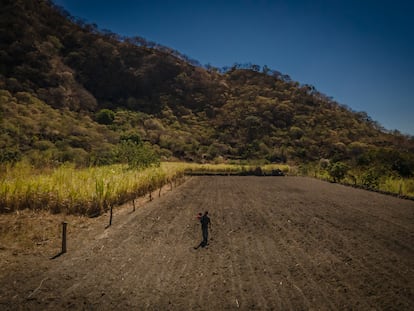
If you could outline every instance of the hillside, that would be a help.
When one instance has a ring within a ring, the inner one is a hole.
[[[254,65],[234,65],[225,69],[205,68],[176,51],[139,37],[127,38],[96,27],[71,16],[63,9],[46,0],[7,0],[1,2],[0,25],[0,116],[1,120],[0,143],[0,162],[9,162],[25,158],[37,165],[53,165],[67,161],[74,162],[78,165],[107,164],[119,161],[115,151],[122,137],[137,137],[163,158],[198,161],[253,160],[302,163],[329,159],[363,167],[375,163],[397,174],[409,176],[414,170],[414,140],[399,133],[386,131],[365,113],[353,111],[307,85],[303,85],[276,71]]]

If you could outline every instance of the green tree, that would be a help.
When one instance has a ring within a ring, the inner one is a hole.
[[[349,169],[349,168],[345,163],[341,162],[335,162],[328,167],[328,172],[331,177],[332,177],[334,182],[337,182],[342,180],[345,176]]]
[[[363,185],[370,188],[375,189],[377,189],[379,185],[381,177],[384,173],[384,172],[377,168],[370,168],[362,174],[361,178],[362,184]]]
[[[121,135],[120,139],[121,143],[123,141],[129,141],[139,146],[141,146],[143,143],[141,138],[139,134],[137,133],[128,133]]]
[[[115,114],[112,110],[108,109],[103,109],[96,113],[96,121],[101,124],[108,125],[112,124],[115,118]]]
[[[158,155],[148,146],[141,143],[137,143],[132,140],[121,140],[121,142],[119,143],[117,152],[119,161],[123,163],[127,163],[130,168],[143,169],[152,166],[160,166],[160,159]]]

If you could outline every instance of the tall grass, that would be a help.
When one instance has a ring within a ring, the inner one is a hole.
[[[414,178],[402,178],[388,177],[383,180],[379,185],[379,190],[383,191],[397,194],[414,198]]]
[[[36,210],[48,210],[54,212],[64,212],[72,214],[81,214],[92,215],[99,214],[110,206],[124,203],[135,198],[146,194],[183,176],[183,168],[166,163],[158,167],[154,167],[143,170],[132,170],[122,165],[114,165],[102,167],[93,167],[85,169],[77,169],[71,165],[65,165],[55,169],[40,172],[25,164],[21,164],[3,169],[0,178],[0,212],[5,212],[28,208]]]
[[[34,210],[46,210],[55,213],[64,212],[69,214],[98,215],[112,206],[121,204],[154,191],[169,183],[173,183],[184,176],[185,172],[205,172],[229,174],[255,170],[256,166],[245,165],[211,164],[193,164],[177,162],[175,163],[163,163],[158,167],[153,167],[142,170],[129,169],[124,165],[115,165],[77,169],[72,165],[66,165],[53,169],[36,170],[27,163],[19,163],[14,166],[4,166],[0,168],[0,213],[9,212],[28,208]],[[272,165],[265,165],[261,167],[263,172],[270,172],[276,168],[286,172],[290,171],[288,166]]]
[[[241,174],[246,173],[246,174],[254,172],[259,166],[262,173],[270,175],[273,170],[280,170],[286,174],[290,172],[290,167],[287,165],[276,164],[256,165],[227,164],[204,164],[188,163],[184,163],[184,169],[186,173],[195,174],[220,174],[224,175]]]
[[[9,212],[28,208],[34,210],[46,210],[55,213],[63,212],[69,214],[98,215],[112,206],[122,204],[156,190],[183,177],[185,173],[207,173],[228,175],[254,171],[257,167],[253,165],[215,164],[198,164],[178,162],[174,163],[163,163],[158,167],[153,167],[142,170],[133,170],[124,165],[116,165],[78,169],[71,165],[66,165],[53,169],[36,170],[27,163],[19,163],[13,166],[0,166],[0,213]],[[404,196],[414,197],[414,178],[408,179],[387,177],[380,180],[377,190],[394,193]],[[276,169],[282,170],[284,173],[295,174],[294,168],[284,165],[264,165],[260,167],[262,171],[267,174]],[[320,170],[316,171],[307,171],[307,175],[323,179],[329,178],[326,172]],[[344,182],[358,185],[358,178],[351,180],[345,179]]]
[[[414,178],[405,178],[393,176],[384,175],[379,177],[377,181],[371,185],[367,185],[363,180],[364,171],[358,170],[350,170],[343,180],[341,180],[342,183],[371,190],[383,192],[409,198],[414,198]],[[298,174],[312,177],[328,181],[332,180],[327,170],[322,169],[317,166],[307,165],[309,166],[302,166],[299,171]]]

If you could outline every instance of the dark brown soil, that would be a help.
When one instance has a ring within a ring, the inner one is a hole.
[[[192,177],[181,186],[132,212],[130,205],[114,216],[113,225],[106,230],[104,221],[96,221],[83,230],[79,229],[69,237],[67,253],[53,260],[48,259],[54,254],[35,255],[31,252],[13,254],[6,249],[0,249],[3,267],[0,276],[0,310],[11,310],[238,310],[414,310],[414,202],[307,178],[291,177]],[[198,212],[206,210],[211,214],[212,225],[210,245],[205,248],[193,249],[201,241],[201,228],[195,217]]]

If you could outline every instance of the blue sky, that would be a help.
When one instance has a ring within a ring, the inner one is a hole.
[[[96,0],[53,0],[56,4],[61,5],[72,15],[97,24],[100,29],[108,29],[118,34],[130,36],[137,35],[175,49],[203,64],[209,63],[216,67],[249,62],[277,70],[304,84],[312,84],[321,92],[356,111],[364,111],[388,130],[397,129],[403,133],[414,135],[414,17],[414,1],[406,0],[387,1],[383,0],[295,0],[238,0],[191,0],[187,1],[137,0],[100,1]]]

